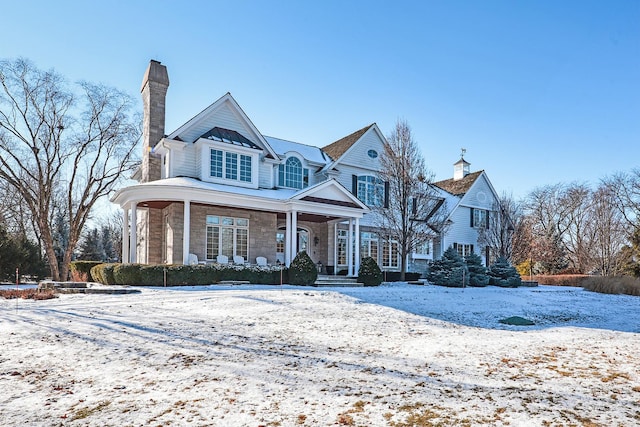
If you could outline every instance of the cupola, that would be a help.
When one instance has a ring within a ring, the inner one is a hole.
[[[454,164],[454,174],[453,179],[458,180],[462,179],[470,173],[470,164],[463,157],[467,150],[463,148],[461,150],[461,156],[459,160]]]

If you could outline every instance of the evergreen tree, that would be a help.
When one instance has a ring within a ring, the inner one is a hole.
[[[117,239],[113,238],[120,235],[117,233],[114,234],[109,226],[104,225],[101,230],[101,237],[103,256],[103,261],[112,262],[119,260],[119,254],[117,253],[115,241]]]
[[[469,272],[469,286],[476,287],[483,287],[488,285],[490,279],[487,273],[487,268],[482,265],[482,260],[480,256],[474,253],[473,253],[464,258]]]
[[[97,228],[93,228],[86,233],[85,234],[80,245],[78,259],[82,260],[99,261],[105,261],[106,259],[103,248],[102,238]]]
[[[504,258],[498,258],[496,262],[490,266],[489,271],[490,280],[489,284],[504,287],[516,287],[521,285],[521,278],[516,269]]]
[[[441,259],[435,261],[431,264],[427,278],[429,282],[439,286],[456,287],[464,287],[469,285],[469,272],[463,259],[452,246],[446,250]]]

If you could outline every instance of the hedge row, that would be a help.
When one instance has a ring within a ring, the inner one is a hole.
[[[582,286],[587,290],[601,293],[612,294],[625,294],[635,296],[640,296],[640,279],[633,277],[629,277],[625,276],[621,277],[614,277],[592,276],[582,281]]]
[[[584,281],[590,278],[592,276],[586,275],[569,274],[571,275],[536,275],[532,276],[531,280],[535,281],[542,285],[565,286],[582,287]],[[529,280],[530,276],[526,275],[521,275],[523,280]]]
[[[93,267],[103,263],[100,261],[74,261],[70,263],[70,269],[72,280],[86,282],[84,281],[95,282],[96,280],[91,274],[91,270]]]
[[[102,263],[91,268],[91,275],[95,281],[107,285],[164,286],[162,285],[173,286],[196,285],[206,285],[218,283],[222,281],[247,281],[253,284],[275,284],[288,283],[288,269],[272,266],[240,266],[212,264],[208,265],[155,265]]]

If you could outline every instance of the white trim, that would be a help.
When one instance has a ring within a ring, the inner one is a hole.
[[[123,215],[122,238],[122,246],[121,259],[122,263],[129,263],[129,253],[130,255],[129,246],[129,238],[130,240],[129,233],[129,206],[125,206],[123,209]]]
[[[184,201],[183,216],[183,265],[189,265],[190,241],[190,232],[191,228],[190,223],[190,201],[185,199]]]
[[[298,237],[297,230],[297,211],[291,211],[291,230],[290,234],[291,240],[291,248],[290,263],[294,260],[297,255],[298,250],[297,245],[297,235]]]
[[[355,255],[354,276],[357,276],[359,271],[360,263],[360,227],[359,218],[355,218],[355,244],[354,242],[355,250]]]
[[[129,263],[136,263],[137,259],[137,203],[132,203],[130,211],[131,213],[129,243]]]
[[[291,247],[291,219],[292,213],[290,212],[286,212],[285,229],[285,266],[289,266],[292,260],[291,255],[292,248]]]

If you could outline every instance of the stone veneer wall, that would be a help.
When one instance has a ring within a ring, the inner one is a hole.
[[[160,264],[164,262],[163,255],[163,242],[164,244],[163,235],[163,211],[160,209],[148,209],[148,255],[147,263],[152,264]]]
[[[256,257],[263,256],[267,258],[268,263],[275,263],[276,233],[276,225],[277,217],[276,213],[243,210],[223,207],[198,205],[191,205],[191,228],[190,241],[191,253],[195,254],[199,260],[206,260],[206,215],[214,215],[222,217],[245,218],[249,219],[249,228],[248,259],[244,261],[254,264]]]
[[[277,213],[244,210],[214,206],[191,204],[190,227],[190,252],[196,255],[199,261],[206,261],[206,216],[211,215],[249,219],[249,257],[247,261],[253,264],[257,256],[264,256],[271,265],[276,263],[276,232],[278,228],[284,226],[284,221],[278,224]],[[149,263],[163,263],[163,258],[164,229],[163,218],[167,214],[172,236],[168,239],[173,241],[173,249],[168,251],[173,254],[173,258],[168,261],[178,264],[182,262],[183,222],[184,203],[176,202],[161,210],[150,209],[152,225],[150,232],[149,257]],[[333,255],[333,224],[317,223],[300,221],[297,226],[309,231],[309,254],[314,263],[321,262],[324,266],[332,265]],[[319,239],[315,245],[315,237]]]

